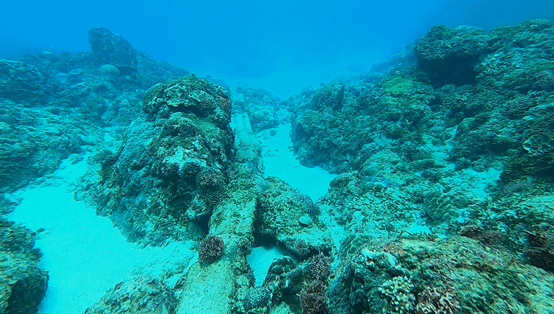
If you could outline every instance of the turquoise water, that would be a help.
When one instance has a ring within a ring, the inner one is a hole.
[[[554,4],[548,1],[444,1],[421,3],[403,1],[374,4],[356,0],[347,4],[329,1],[287,2],[98,2],[8,3],[0,23],[0,304],[0,313],[451,313],[554,313]]]

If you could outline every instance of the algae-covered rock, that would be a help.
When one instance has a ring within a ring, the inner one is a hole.
[[[39,268],[38,264],[41,254],[38,249],[34,248],[34,235],[28,230],[2,218],[0,221],[0,312],[8,314],[14,313],[21,314],[32,314],[36,313],[38,306],[46,292],[48,279],[48,275],[46,271]]]
[[[233,92],[233,105],[234,109],[246,112],[249,117],[252,129],[255,133],[260,131],[278,126],[278,125],[286,122],[290,117],[290,109],[283,105],[282,101],[268,90],[243,87],[237,87]]]
[[[205,79],[201,79],[191,74],[180,79],[155,85],[146,92],[143,101],[143,109],[147,114],[161,118],[168,118],[172,113],[179,112],[193,115],[200,119],[207,118],[209,122],[222,129],[227,128],[230,122],[231,114],[231,103],[229,92],[223,87],[211,83]]]
[[[86,309],[85,314],[112,314],[135,313],[142,313],[165,314],[176,313],[176,309],[178,302],[174,292],[157,279],[135,279],[117,284],[114,288],[109,291],[95,304]]]
[[[306,257],[319,251],[328,251],[330,248],[330,240],[327,234],[325,225],[317,220],[318,209],[311,199],[307,196],[294,189],[280,179],[271,177],[265,180],[266,188],[258,197],[257,210],[258,221],[256,225],[256,230],[262,237],[266,237],[284,244],[286,248],[302,257]],[[310,224],[300,223],[305,215],[309,215],[313,217],[314,221]]]
[[[88,39],[95,58],[100,65],[105,64],[111,64],[116,67],[117,67],[121,75],[127,75],[134,74],[137,70],[137,59],[135,50],[129,43],[129,42],[120,35],[111,33],[108,29],[101,27],[94,28],[91,28],[88,33]]]
[[[171,237],[178,238],[190,233],[197,234],[198,224],[206,224],[214,207],[221,201],[228,178],[233,146],[233,134],[229,126],[230,118],[230,101],[226,90],[193,75],[189,75],[181,79],[157,85],[146,93],[143,103],[147,116],[135,120],[128,130],[125,142],[117,153],[105,159],[102,166],[101,188],[96,189],[94,197],[100,207],[99,212],[111,216],[131,240],[141,240],[159,244]]]
[[[531,91],[554,91],[554,64],[552,60],[554,53],[552,46],[554,42],[554,22],[547,20],[530,20],[517,25],[500,27],[493,30],[488,34],[494,53],[483,55],[481,60],[475,64],[475,69],[478,83],[489,88],[509,90],[514,90],[524,93]]]
[[[0,97],[10,99],[17,101],[24,101],[35,105],[43,101],[46,94],[46,81],[42,73],[34,66],[20,61],[0,60]]]
[[[472,239],[453,237],[449,239],[404,238],[386,242],[368,241],[344,260],[337,278],[331,282],[330,302],[333,313],[357,313],[368,312],[403,313],[407,312],[424,313],[508,313],[547,312],[554,307],[554,302],[550,296],[554,290],[552,274],[532,266],[523,264],[511,255],[504,251],[487,247]]]

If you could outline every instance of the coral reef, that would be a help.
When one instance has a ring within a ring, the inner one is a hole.
[[[54,169],[61,158],[89,147],[95,152],[89,160],[92,170],[85,176],[77,196],[95,204],[98,214],[108,216],[129,240],[145,245],[164,245],[171,241],[190,241],[197,244],[199,260],[156,278],[136,278],[117,285],[86,313],[359,313],[543,313],[554,309],[554,243],[553,239],[554,109],[554,23],[546,20],[532,20],[513,26],[500,27],[489,32],[473,27],[433,27],[413,48],[414,54],[402,56],[396,69],[387,63],[376,67],[389,70],[309,87],[283,101],[266,90],[243,87],[230,91],[224,86],[151,59],[133,48],[125,39],[101,27],[89,31],[90,52],[56,55],[47,53],[14,61],[0,60],[0,162],[0,194],[9,192]],[[2,303],[5,312],[32,313],[44,294],[48,275],[36,266],[40,255],[34,248],[31,234],[3,220]],[[290,121],[293,150],[303,165],[320,166],[337,174],[326,195],[316,201],[275,177],[263,178],[262,146],[254,134]],[[256,265],[245,259],[253,246],[277,246],[282,253],[270,266],[261,287],[252,278]],[[9,212],[18,202],[6,195],[0,203],[1,212]]]
[[[442,240],[430,238],[413,237],[399,239],[385,243],[373,240],[361,243],[356,252],[346,255],[343,261],[340,274],[331,282],[330,299],[332,313],[373,313],[380,312],[384,309],[389,313],[474,313],[539,312],[554,307],[552,299],[544,296],[552,293],[554,286],[551,280],[552,274],[532,266],[522,263],[507,251],[489,248],[472,239],[453,237]],[[538,279],[541,283],[536,285]]]
[[[39,304],[46,293],[48,278],[47,271],[39,268],[39,261],[41,254],[38,249],[34,248],[34,234],[28,230],[4,219],[0,217],[0,312],[8,314],[12,313],[31,314],[36,313]]]
[[[171,238],[198,236],[210,217],[213,210],[221,200],[228,177],[234,139],[229,125],[231,108],[227,91],[193,75],[189,75],[180,79],[156,85],[147,91],[142,104],[146,115],[136,119],[128,129],[124,144],[117,153],[105,158],[102,163],[100,186],[92,180],[90,191],[102,214],[111,216],[115,223],[124,230],[130,240],[161,244]]]

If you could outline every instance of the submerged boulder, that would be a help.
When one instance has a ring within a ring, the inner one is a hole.
[[[34,235],[28,230],[22,227],[16,226],[11,222],[0,218],[0,313],[6,313],[31,314],[36,313],[39,304],[46,293],[48,278],[47,272],[38,267],[40,257],[42,256],[39,250],[34,247]]]
[[[144,313],[160,314],[169,313],[175,313],[178,302],[174,292],[157,279],[135,279],[117,284],[114,288],[109,291],[95,304],[89,307],[84,313],[87,314],[103,314],[108,313],[112,314],[135,313],[139,314]]]
[[[118,34],[114,34],[106,28],[100,27],[89,29],[88,35],[89,35],[88,39],[96,61],[99,65],[110,64],[118,68],[121,75],[129,75],[135,73],[137,70],[138,64],[136,53],[133,47],[129,43],[128,41]]]
[[[106,156],[102,164],[101,185],[93,194],[99,205],[101,214],[110,215],[117,225],[122,228],[130,240],[159,244],[171,238],[179,238],[190,233],[196,234],[200,225],[205,227],[214,207],[220,202],[227,184],[233,148],[233,132],[229,126],[231,109],[228,91],[194,75],[189,75],[180,79],[156,85],[147,92],[142,103],[145,114],[133,122],[128,129],[124,144],[117,153]]]

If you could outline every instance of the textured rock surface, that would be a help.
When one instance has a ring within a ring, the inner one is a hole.
[[[234,110],[245,112],[249,115],[251,125],[253,132],[258,132],[265,129],[273,128],[289,120],[291,108],[285,106],[282,101],[267,90],[242,87],[238,87],[233,92],[233,104]]]
[[[554,307],[553,299],[545,296],[554,292],[552,274],[531,266],[523,264],[506,251],[489,248],[476,241],[465,238],[454,237],[448,240],[414,238],[410,239],[399,239],[382,243],[360,238],[346,241],[343,250],[344,257],[340,273],[331,284],[330,303],[334,313],[350,313],[375,312],[402,313],[392,301],[390,291],[394,291],[393,295],[406,311],[418,313],[475,313],[538,312],[547,311]]]
[[[2,218],[0,221],[0,312],[8,314],[31,314],[36,313],[39,304],[46,292],[48,279],[48,275],[46,271],[39,268],[38,265],[41,254],[38,249],[34,249],[34,235],[28,230],[22,227],[15,226],[13,222],[9,222]]]
[[[279,179],[271,177],[264,181],[264,191],[258,196],[256,232],[262,237],[267,237],[269,241],[273,240],[284,245],[290,251],[304,258],[322,251],[328,251],[331,249],[329,236],[326,231],[326,226],[316,218],[320,211],[309,197],[292,188],[286,183]],[[306,220],[310,223],[301,223]]]
[[[99,51],[55,54],[45,52],[35,56],[24,56],[17,60],[0,60],[0,192],[12,192],[36,178],[54,171],[62,159],[73,153],[80,153],[84,146],[98,145],[103,142],[105,134],[117,139],[121,138],[124,128],[140,114],[141,99],[145,90],[155,84],[188,73],[186,70],[177,68],[165,63],[160,63],[141,53],[134,51],[127,42],[125,48],[134,54],[133,65],[135,69],[133,78],[123,75],[108,75],[101,70],[104,63],[97,64],[95,57],[105,49],[98,46]],[[126,42],[119,36],[119,42]]]
[[[58,109],[53,106],[46,107],[27,107],[20,103],[16,103],[10,100],[0,98],[0,145],[0,192],[12,192],[38,177],[54,171],[58,166],[60,161],[72,153],[81,152],[80,146],[90,144],[100,140],[100,135],[96,127],[82,116],[74,116],[68,120],[61,112],[69,113],[71,110]]]
[[[484,53],[490,50],[489,45],[489,38],[482,29],[468,26],[459,26],[454,28],[450,28],[443,26],[436,26],[431,29],[424,38],[419,41],[414,50],[417,57],[419,67],[428,73],[432,83],[436,85],[452,84],[459,85],[470,84],[474,82],[475,74],[473,69],[480,56]]]
[[[46,81],[43,75],[39,72],[37,68],[33,66],[20,61],[0,60],[0,97],[5,98],[12,99],[16,101],[25,100],[30,100],[36,102],[40,102],[46,95]]]
[[[89,29],[88,36],[88,40],[95,59],[98,64],[110,64],[116,67],[121,75],[130,75],[137,71],[137,63],[138,63],[135,51],[128,41],[124,39],[121,35],[111,33],[108,29],[100,27]]]
[[[153,244],[161,244],[170,237],[178,238],[192,232],[194,235],[200,226],[205,225],[213,209],[220,201],[222,191],[228,182],[229,170],[232,155],[233,135],[229,126],[230,118],[230,101],[226,90],[190,74],[184,78],[155,86],[147,92],[143,102],[146,117],[135,120],[128,130],[124,144],[117,153],[104,158],[101,173],[101,184],[96,190],[94,197],[98,203],[100,214],[110,215],[115,223],[123,229],[131,240],[138,240]]]
[[[169,289],[156,279],[143,279],[141,280],[136,279],[121,283],[105,294],[100,301],[88,308],[84,314],[96,314],[111,313],[115,314],[132,313],[151,313],[156,314],[175,313],[178,301],[172,290]]]

